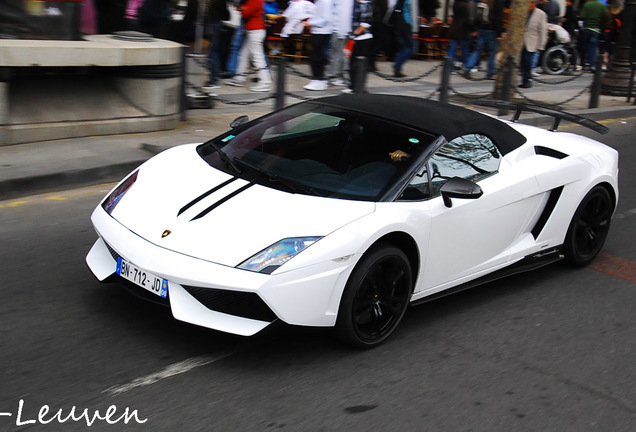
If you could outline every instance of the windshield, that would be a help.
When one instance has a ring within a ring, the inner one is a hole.
[[[406,175],[414,171],[413,164],[420,162],[420,157],[436,136],[427,133],[361,114],[318,104],[302,103],[264,117],[244,127],[235,129],[199,147],[199,154],[213,167],[249,180],[297,193],[312,194],[327,197],[372,201],[378,201]]]

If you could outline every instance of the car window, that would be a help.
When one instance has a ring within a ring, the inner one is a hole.
[[[429,159],[424,170],[414,177],[402,195],[401,199],[410,200],[424,199],[437,196],[443,184],[448,180],[454,177],[458,177],[477,182],[497,172],[501,160],[501,156],[497,148],[490,138],[481,134],[469,134],[454,139],[440,147]]]
[[[328,197],[370,201],[381,200],[412,170],[424,152],[436,139],[434,135],[356,112],[349,112],[329,107],[301,104],[270,115],[244,128],[231,131],[215,139],[216,146],[240,169],[238,176],[273,187],[287,188],[293,181],[298,187],[293,192],[308,193]],[[218,153],[204,145],[200,152],[207,162],[220,169],[227,170]]]

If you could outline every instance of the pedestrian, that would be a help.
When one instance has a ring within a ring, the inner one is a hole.
[[[578,46],[581,66],[592,71],[595,65],[601,32],[604,26],[604,21],[606,17],[607,9],[605,4],[599,0],[588,0],[581,9],[580,18],[583,22],[578,38]]]
[[[329,71],[328,75],[330,84],[337,86],[347,86],[345,78],[348,72],[346,71],[347,63],[344,53],[345,45],[351,31],[352,14],[354,7],[354,0],[333,0],[332,15],[332,20],[333,32],[330,39],[329,58]]]
[[[351,23],[351,37],[354,42],[350,58],[350,84],[349,92],[362,93],[366,93],[366,77],[368,70],[368,58],[371,52],[373,45],[373,35],[371,31],[371,23],[373,19],[373,8],[370,0],[354,0],[353,13]]]
[[[528,18],[527,17],[523,38],[523,46],[521,56],[521,60],[520,69],[522,77],[522,83],[518,86],[521,88],[528,88],[532,87],[531,77],[533,56],[535,52],[544,50],[547,40],[547,14],[537,7],[537,0],[530,0]]]
[[[312,16],[307,20],[306,25],[310,30],[311,34],[311,42],[310,63],[312,75],[311,81],[302,88],[307,90],[320,91],[328,89],[328,82],[325,76],[325,68],[328,62],[329,56],[329,44],[333,28],[331,23],[332,17],[332,0],[316,0]]]
[[[398,0],[394,2],[389,0],[389,6],[388,10],[392,11],[389,17],[389,21],[393,26],[394,35],[397,46],[394,65],[394,77],[401,78],[408,76],[401,71],[404,64],[412,55],[415,49],[413,34],[417,32],[419,28],[419,10],[417,1],[407,0]]]
[[[504,24],[503,20],[504,16],[505,0],[491,0],[489,1],[482,1],[483,6],[478,4],[475,22],[475,25],[478,29],[477,45],[475,50],[471,54],[465,66],[466,77],[470,78],[472,73],[476,71],[472,69],[479,63],[483,50],[488,50],[489,54],[486,79],[494,79],[495,71],[495,61],[498,48],[498,41],[504,31]]]
[[[209,77],[206,84],[201,90],[208,92],[218,88],[218,82],[221,66],[220,62],[221,54],[221,37],[222,21],[228,20],[230,16],[229,10],[227,6],[226,0],[211,0],[208,5],[207,14],[207,23],[209,31],[208,40],[209,38],[209,51],[208,55]]]
[[[566,0],[566,7],[564,16],[561,19],[561,24],[564,29],[568,32],[572,40],[574,39],[575,33],[578,29],[578,13],[572,1],[573,0]]]
[[[452,71],[460,65],[455,63],[456,59],[456,52],[458,45],[461,50],[462,58],[461,65],[465,68],[469,58],[472,34],[476,29],[474,25],[474,20],[476,12],[476,6],[474,0],[456,0],[453,5],[453,15],[449,30],[448,36],[450,40],[449,49],[447,55],[450,59],[452,64],[451,69]]]
[[[393,37],[393,29],[388,23],[388,18],[387,14],[388,8],[388,0],[372,0],[373,17],[371,25],[371,29],[373,36],[373,44],[369,58],[368,67],[370,71],[377,71],[376,61],[377,56],[384,51],[386,58],[394,60]]]
[[[236,73],[238,66],[239,57],[244,38],[244,24],[240,10],[240,0],[232,0],[231,7],[229,7],[230,19],[224,22],[225,28],[233,32],[230,41],[224,71],[220,73],[220,78],[232,78]]]
[[[247,80],[246,75],[250,62],[252,62],[257,71],[258,83],[254,86],[249,88],[250,91],[261,92],[269,92],[272,80],[270,72],[265,58],[264,41],[266,34],[264,16],[264,0],[245,0],[240,7],[245,30],[245,38],[239,56],[239,62],[236,75],[232,78],[225,80],[225,83],[232,86],[243,86]]]

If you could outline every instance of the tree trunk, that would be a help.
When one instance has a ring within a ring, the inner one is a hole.
[[[507,29],[502,38],[499,45],[499,51],[497,55],[497,60],[498,70],[495,85],[495,99],[504,99],[503,91],[504,85],[504,69],[503,67],[506,63],[506,59],[511,55],[514,59],[514,64],[519,66],[521,53],[523,42],[523,38],[530,0],[512,0],[510,12],[508,18]],[[514,79],[511,88],[515,89]],[[513,73],[513,77],[517,74]]]

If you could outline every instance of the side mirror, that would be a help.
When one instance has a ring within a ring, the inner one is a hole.
[[[238,127],[248,122],[249,122],[249,117],[245,115],[244,115],[237,117],[230,125],[230,127],[233,129]]]
[[[442,186],[440,190],[444,203],[448,208],[452,207],[452,203],[451,198],[470,199],[476,199],[482,196],[483,192],[479,185],[476,184],[471,181],[458,177],[453,177],[445,183]]]

